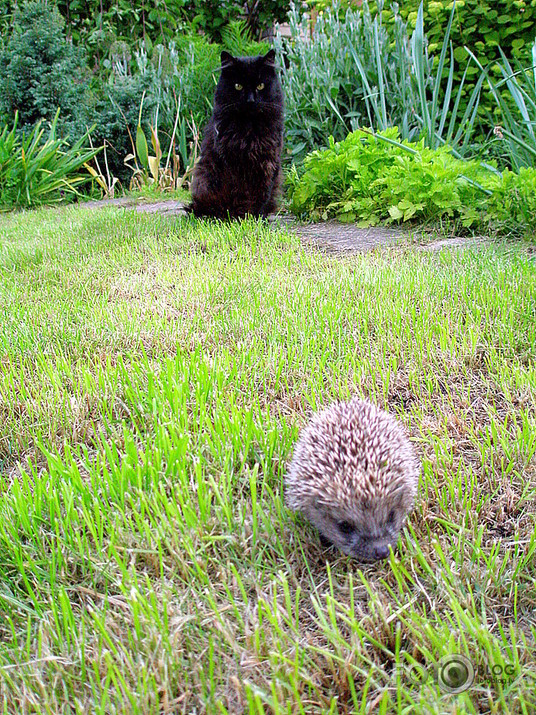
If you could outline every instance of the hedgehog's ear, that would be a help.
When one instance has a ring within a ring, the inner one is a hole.
[[[221,53],[221,69],[225,69],[233,65],[235,58],[228,52],[224,50]]]

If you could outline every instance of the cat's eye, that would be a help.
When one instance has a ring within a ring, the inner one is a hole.
[[[262,81],[257,87],[256,89],[259,91],[263,90],[265,86],[265,85]]]
[[[346,521],[342,521],[337,524],[338,527],[342,534],[348,535],[352,533],[354,531],[354,527],[353,526],[350,522]]]
[[[243,89],[243,85],[242,85],[238,83],[235,84],[235,88],[237,91],[241,91]]]

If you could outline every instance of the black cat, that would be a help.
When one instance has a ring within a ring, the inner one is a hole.
[[[221,54],[221,74],[216,88],[213,113],[207,125],[201,147],[200,158],[194,169],[191,187],[192,202],[189,208],[196,216],[208,216],[220,218],[240,218],[246,215],[265,216],[276,210],[281,180],[281,155],[283,139],[283,95],[275,67],[275,51],[271,50],[264,56],[235,58],[224,50]]]

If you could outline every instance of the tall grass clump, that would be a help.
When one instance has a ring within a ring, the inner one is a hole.
[[[486,80],[497,106],[501,123],[497,124],[497,117],[489,112],[488,121],[494,126],[494,134],[496,138],[496,152],[512,169],[519,170],[524,167],[536,167],[536,38],[531,49],[532,66],[526,67],[516,58],[511,62],[500,48],[501,61],[497,64],[502,78],[498,81],[493,79],[489,70],[478,63],[482,73],[482,78]]]
[[[56,128],[59,112],[57,112],[47,136],[41,121],[27,134],[18,135],[17,130],[17,114],[11,129],[6,126],[0,131],[0,210],[32,207],[71,200],[78,194],[78,188],[89,180],[89,174],[84,168],[84,164],[97,154],[98,150],[85,148],[85,136],[69,148],[65,140],[56,137]]]

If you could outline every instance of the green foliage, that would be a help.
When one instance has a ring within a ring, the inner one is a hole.
[[[518,59],[525,68],[531,64],[530,49],[536,34],[536,0],[458,0],[455,5],[455,17],[451,34],[454,56],[458,64],[454,73],[455,87],[460,83],[468,55],[466,47],[475,53],[482,65],[488,69],[492,77],[499,79],[501,75],[498,63],[501,51],[510,59]],[[434,52],[441,46],[453,4],[451,0],[429,0],[425,5],[424,25],[429,44],[429,51]],[[465,109],[471,93],[480,76],[480,72],[477,66],[473,65],[467,68],[466,86],[462,92],[461,109]],[[492,93],[485,87],[479,106],[479,114],[482,119],[494,109]],[[417,21],[418,0],[410,0],[402,4],[401,13],[411,24]]]
[[[481,87],[484,80],[482,73],[474,86],[468,101],[463,102],[466,79],[473,67],[470,61],[465,63],[465,70],[453,93],[455,71],[456,67],[453,48],[450,38],[455,9],[453,4],[448,23],[443,39],[437,64],[428,83],[427,78],[429,63],[426,37],[424,33],[423,6],[421,1],[417,15],[416,25],[410,41],[413,65],[412,70],[418,94],[418,115],[422,124],[421,133],[428,147],[435,148],[447,143],[458,157],[467,153],[473,133],[474,124],[479,105]],[[459,107],[464,106],[463,117],[459,120]],[[446,62],[449,54],[450,61]]]
[[[120,43],[132,49],[141,39],[152,48],[153,44],[172,41],[177,33],[183,31],[186,25],[185,0],[146,0],[142,3],[133,3],[126,0],[91,0],[84,2],[69,0],[58,0],[58,7],[66,21],[69,34],[75,43],[84,45],[87,49],[93,64],[99,67],[104,59],[112,56]]]
[[[3,38],[7,36],[9,32],[12,23],[14,11],[15,9],[11,0],[0,0],[0,45],[1,47]]]
[[[0,210],[29,207],[72,200],[78,193],[77,188],[89,180],[89,174],[83,168],[84,164],[97,154],[96,150],[84,149],[85,136],[70,148],[65,146],[65,141],[56,137],[56,129],[58,114],[56,114],[47,137],[43,139],[44,131],[39,121],[29,134],[20,136],[17,132],[17,116],[11,130],[4,126],[0,134]]]
[[[455,85],[460,84],[464,71],[463,67],[468,55],[464,47],[470,48],[480,59],[483,65],[499,76],[499,71],[495,64],[499,58],[499,47],[510,58],[518,59],[526,67],[530,61],[530,49],[536,33],[536,0],[458,0],[455,4],[455,18],[451,33],[455,59],[459,63],[454,76]],[[424,0],[424,27],[429,43],[429,50],[432,54],[441,47],[449,21],[453,0]],[[384,1],[380,0],[369,4],[372,12],[379,10],[385,26],[393,26],[397,21],[397,11],[410,28],[416,27],[419,0],[406,0],[398,5],[398,9],[386,7]],[[463,109],[480,74],[474,65],[468,72]],[[330,0],[322,0],[310,4],[320,9],[334,5]],[[491,96],[488,92],[481,112],[492,108]]]
[[[343,222],[356,222],[362,226],[376,225],[380,222],[397,223],[415,220],[433,222],[445,218],[453,219],[465,227],[488,228],[504,233],[536,233],[536,168],[521,168],[518,174],[505,169],[502,175],[483,166],[477,161],[463,161],[454,156],[448,146],[429,149],[422,138],[419,142],[401,141],[396,127],[376,134],[369,130],[356,130],[343,141],[336,143],[330,137],[329,148],[313,152],[306,158],[302,175],[294,166],[288,178],[290,207],[293,213],[315,220],[333,218]]]
[[[42,0],[25,3],[15,11],[12,31],[0,53],[0,115],[11,121],[17,111],[21,130],[30,131],[41,118],[52,121],[59,107],[61,112],[57,127],[58,133],[73,140],[84,134],[86,121],[85,112],[89,82],[89,74],[86,67],[83,51],[67,41],[64,31],[64,21],[55,6]]]
[[[417,142],[400,141],[398,130],[392,127],[377,135],[365,130],[358,130],[350,134],[343,142],[335,143],[331,137],[328,150],[315,151],[305,159],[305,173],[300,177],[295,169],[290,178],[290,206],[293,213],[306,215],[314,219],[333,217],[346,222],[356,221],[363,226],[375,225],[381,221],[400,222],[415,219],[422,221],[436,221],[444,216],[459,219],[466,225],[472,225],[476,219],[474,209],[482,204],[485,193],[474,183],[488,181],[488,175],[476,161],[462,161],[456,158],[446,146],[433,150],[425,146],[424,139]]]
[[[261,2],[254,0],[190,0],[187,5],[186,13],[194,28],[199,28],[214,42],[223,42],[226,27],[235,20],[241,21],[245,23],[252,37],[259,40],[272,26],[274,21],[284,22],[290,7],[290,0],[265,0]]]
[[[294,8],[289,15],[292,37],[290,41],[277,34],[274,45],[277,52],[285,94],[287,139],[293,158],[300,161],[311,149],[325,144],[326,135],[330,134],[337,140],[341,140],[352,130],[361,125],[383,127],[399,125],[405,138],[413,138],[419,131],[416,108],[418,99],[411,76],[412,62],[405,23],[397,14],[393,26],[388,30],[379,16],[372,16],[365,0],[361,9],[349,9],[342,18],[336,9],[328,9],[318,19],[310,39],[306,20]],[[429,82],[431,63],[427,61],[422,69],[425,83]]]
[[[515,59],[513,68],[504,53],[501,51],[502,62],[498,65],[502,76],[502,81],[494,82],[487,71],[481,65],[482,77],[486,77],[499,112],[496,118],[500,125],[495,127],[494,133],[496,137],[496,152],[503,157],[509,165],[517,169],[523,167],[536,166],[536,39],[532,47],[532,68],[527,70]],[[490,116],[488,121],[493,122],[494,118]]]
[[[503,231],[516,233],[521,230],[525,232],[530,231],[536,236],[536,168],[521,168],[518,173],[507,170],[503,172],[501,181],[497,181],[493,192],[489,199],[488,210],[489,219]]]
[[[523,61],[529,58],[530,47],[534,39],[536,23],[536,0],[456,0],[455,20],[452,31],[452,39],[457,60],[462,61],[467,55],[463,48],[467,46],[476,52],[484,64],[491,66],[498,58],[499,47],[510,57],[516,57]],[[425,27],[432,52],[441,45],[452,6],[452,0],[428,0],[425,4]],[[416,22],[419,0],[408,0],[402,4],[401,13],[411,23]],[[461,74],[455,78],[460,80]]]

